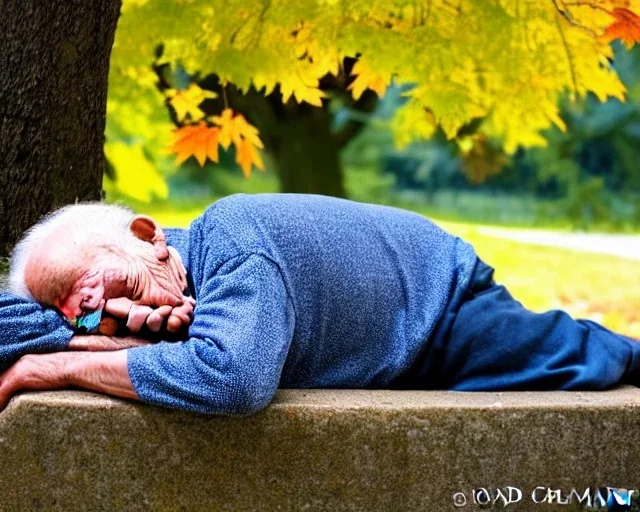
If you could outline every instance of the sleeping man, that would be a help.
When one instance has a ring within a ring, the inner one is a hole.
[[[175,408],[213,414],[244,415],[255,413],[269,404],[278,388],[353,388],[489,390],[599,390],[623,383],[639,384],[640,344],[590,321],[574,320],[561,310],[538,314],[528,311],[492,278],[493,269],[478,259],[471,245],[445,232],[420,215],[393,208],[313,195],[266,194],[230,196],[216,202],[187,229],[162,230],[153,220],[113,205],[83,204],[68,206],[46,217],[26,234],[13,252],[10,278],[12,294],[0,294],[0,410],[16,391],[76,387]],[[78,333],[79,329],[91,331],[107,313],[128,326],[128,337]],[[166,341],[177,330],[185,334],[177,341]]]

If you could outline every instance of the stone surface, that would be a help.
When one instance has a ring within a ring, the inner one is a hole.
[[[264,510],[452,510],[452,494],[463,491],[471,501],[471,489],[513,486],[523,490],[523,499],[512,510],[575,510],[568,506],[553,507],[532,504],[531,491],[537,486],[583,491],[587,488],[640,486],[640,389],[625,387],[606,392],[483,393],[408,391],[280,390],[274,403],[263,412],[248,418],[209,417],[161,409],[83,392],[26,393],[13,399],[0,418],[0,484],[3,510],[157,510],[161,511]],[[470,505],[457,510],[478,510]]]
[[[103,150],[109,58],[120,7],[120,0],[1,0],[0,5],[0,218],[12,220],[0,224],[0,255],[6,255],[17,238],[42,215],[59,206],[81,200],[99,199],[104,161]]]

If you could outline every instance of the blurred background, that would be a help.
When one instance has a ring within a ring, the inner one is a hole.
[[[520,148],[510,155],[487,138],[475,137],[471,146],[451,141],[438,130],[429,140],[412,142],[398,150],[393,131],[394,115],[406,100],[403,88],[391,85],[382,98],[373,101],[365,94],[359,102],[345,101],[336,93],[321,120],[339,140],[330,150],[322,146],[322,132],[291,124],[278,126],[263,136],[278,137],[278,130],[289,130],[288,138],[300,146],[289,151],[286,163],[278,153],[262,151],[265,168],[246,177],[235,162],[233,150],[220,153],[220,163],[201,166],[192,157],[178,166],[169,151],[176,114],[168,103],[141,97],[134,110],[109,96],[105,152],[108,163],[104,186],[107,201],[128,203],[134,210],[151,215],[166,226],[185,227],[217,198],[236,193],[280,192],[292,189],[283,166],[298,170],[296,189],[314,193],[317,179],[329,181],[317,190],[343,196],[353,200],[390,205],[419,212],[473,244],[482,258],[497,269],[496,276],[520,301],[537,312],[560,307],[575,316],[593,319],[612,329],[640,338],[640,180],[640,47],[629,50],[616,43],[614,65],[629,94],[625,104],[614,98],[603,103],[590,95],[581,100],[560,99],[561,116],[568,126],[565,132],[555,128],[545,132],[546,147]],[[326,161],[326,173],[320,177],[304,170],[307,161]],[[295,119],[309,117],[309,108],[298,108]],[[172,80],[180,80],[180,69],[173,71]],[[111,88],[123,87],[111,78]],[[153,70],[162,78],[162,70]]]

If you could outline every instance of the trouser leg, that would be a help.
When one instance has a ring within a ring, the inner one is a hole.
[[[615,333],[594,322],[574,319],[564,312],[556,310],[540,314],[529,311],[513,298],[504,287],[485,277],[492,274],[492,269],[480,261],[475,275],[484,275],[485,279],[472,284],[437,352],[439,361],[433,377],[439,388],[461,390],[591,390],[604,389],[622,383],[640,384],[640,343],[632,339]]]

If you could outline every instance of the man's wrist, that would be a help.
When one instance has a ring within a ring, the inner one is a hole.
[[[126,349],[112,352],[63,352],[24,356],[0,376],[0,411],[4,408],[13,394],[19,391],[28,390],[58,390],[74,386],[115,396],[133,399],[140,399],[133,387],[128,374]]]
[[[71,356],[67,360],[63,370],[63,378],[68,385],[121,397],[135,399],[139,398],[134,389],[128,374],[127,361],[127,350],[118,350],[110,352],[88,352],[84,353],[76,352],[64,354]]]

